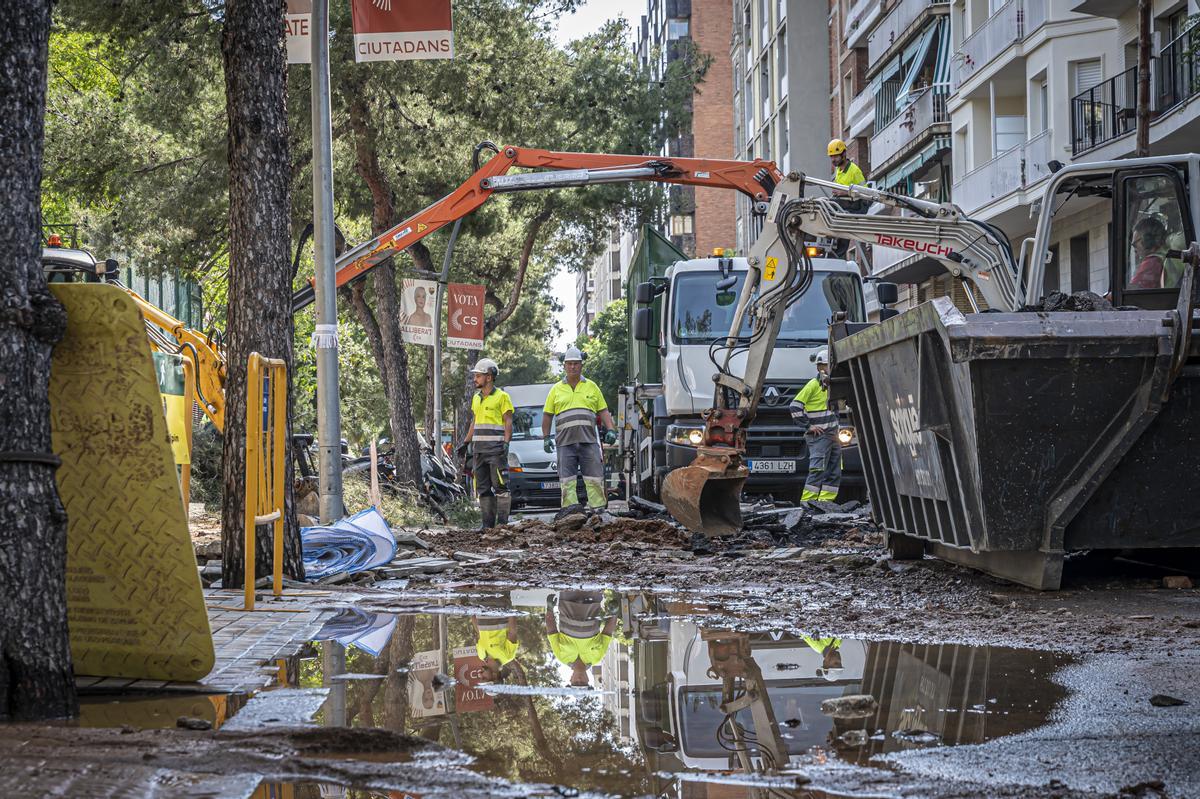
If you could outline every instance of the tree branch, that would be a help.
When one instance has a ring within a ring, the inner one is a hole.
[[[549,207],[544,207],[529,223],[519,259],[516,277],[507,303],[495,314],[487,318],[485,322],[485,334],[492,332],[515,312],[520,300],[529,261],[538,235],[543,227],[553,214],[553,210]]]

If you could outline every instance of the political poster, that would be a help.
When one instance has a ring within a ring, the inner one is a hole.
[[[189,404],[185,395],[184,365],[182,356],[156,352],[152,352],[153,360],[158,381],[162,405],[167,424],[168,437],[176,465],[190,465],[190,452],[188,446],[188,428],[191,423]]]
[[[447,713],[445,688],[434,687],[434,680],[441,668],[441,650],[430,650],[416,653],[410,663],[407,681],[407,693],[413,719],[443,715]]]
[[[453,41],[451,0],[351,0],[355,62],[453,58]]]
[[[311,63],[311,22],[312,0],[287,0],[287,4],[284,21],[288,64],[304,64]]]
[[[452,652],[453,657],[455,684],[455,710],[459,713],[463,713],[489,710],[495,706],[495,699],[478,686],[485,678],[482,660],[479,658],[475,647],[454,648]]]
[[[482,349],[484,340],[484,306],[485,288],[481,285],[451,283],[448,287],[447,345],[451,347],[474,349]]]
[[[428,346],[434,346],[433,316],[434,305],[436,298],[436,282],[427,280],[404,279],[402,286],[401,309],[401,329],[403,340],[407,343]]]

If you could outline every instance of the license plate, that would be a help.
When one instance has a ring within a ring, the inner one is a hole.
[[[545,490],[554,489],[560,489],[560,482],[555,481],[553,482],[544,482],[540,484],[541,489]]]
[[[752,460],[749,463],[751,473],[776,473],[791,474],[796,471],[796,460]]]

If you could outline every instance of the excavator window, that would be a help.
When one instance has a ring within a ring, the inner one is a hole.
[[[1116,202],[1114,206],[1112,253],[1115,288],[1120,287],[1119,304],[1151,308],[1175,305],[1174,295],[1183,274],[1183,261],[1170,253],[1185,249],[1194,236],[1180,172],[1169,166],[1141,168],[1115,173]]]

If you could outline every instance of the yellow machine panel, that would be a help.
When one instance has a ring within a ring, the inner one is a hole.
[[[213,644],[151,353],[141,315],[133,299],[118,287],[92,284],[52,284],[51,289],[67,309],[68,331],[53,353],[50,391],[53,449],[63,462],[57,473],[58,488],[69,518],[67,579],[70,640],[76,673],[87,675],[189,681],[206,677],[214,663]]]

